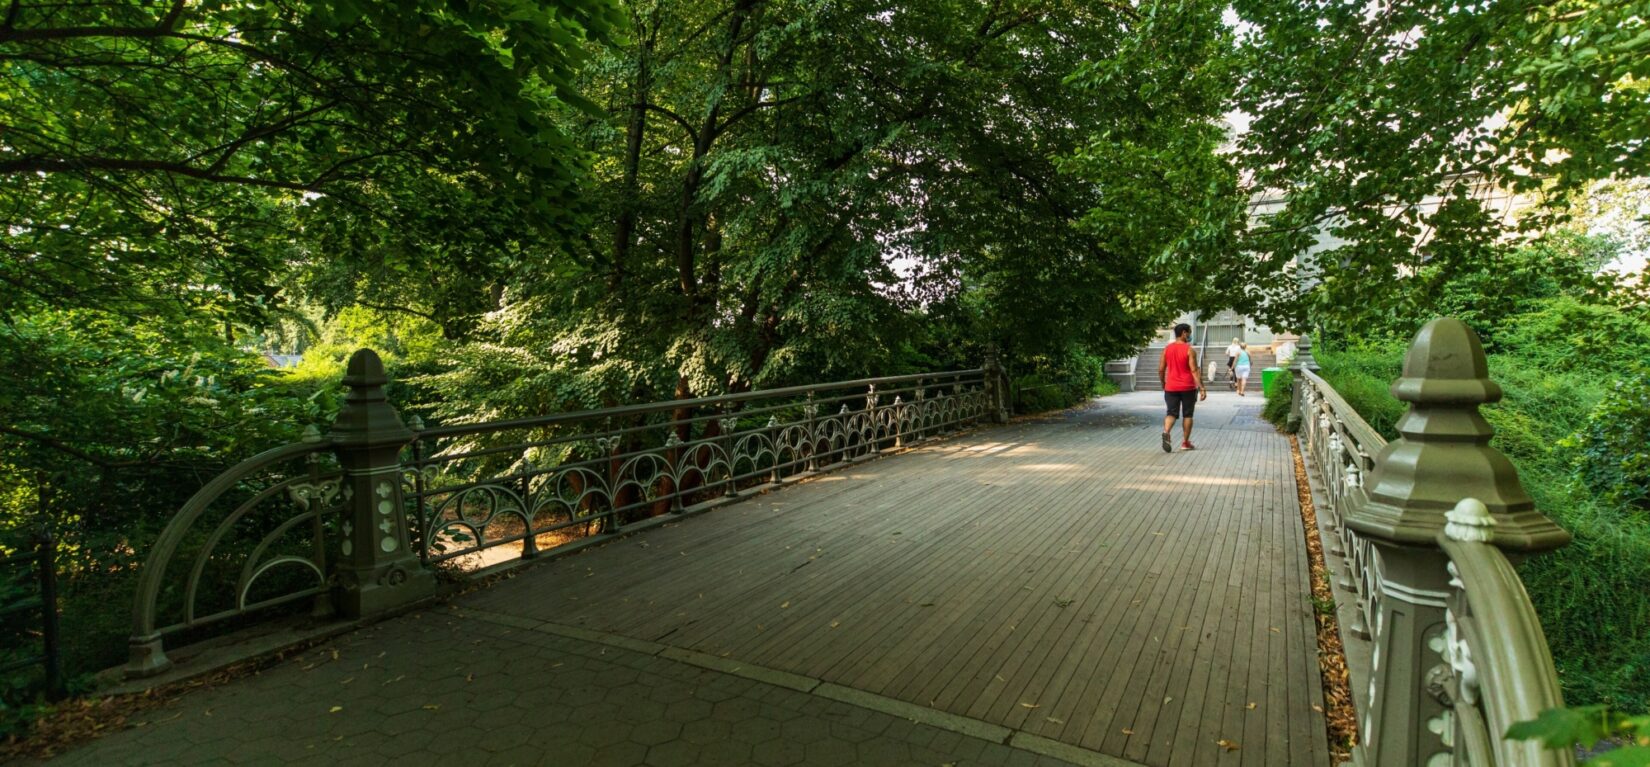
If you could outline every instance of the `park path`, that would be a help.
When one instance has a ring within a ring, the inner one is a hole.
[[[1195,451],[1164,454],[1158,447],[1161,394],[1111,396],[1086,409],[978,431],[894,457],[859,465],[542,565],[438,608],[384,622],[249,679],[182,697],[138,726],[70,753],[65,763],[201,763],[228,756],[249,763],[295,761],[423,764],[471,754],[490,764],[871,764],[1328,765],[1305,550],[1288,441],[1258,419],[1260,401],[1220,392],[1200,406]]]

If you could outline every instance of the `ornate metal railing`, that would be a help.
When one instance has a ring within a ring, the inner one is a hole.
[[[234,621],[276,607],[310,600],[314,614],[354,617],[380,612],[433,594],[435,565],[486,552],[524,558],[595,535],[611,535],[646,517],[706,509],[765,489],[913,445],[986,419],[1006,420],[1004,380],[993,353],[981,369],[877,378],[638,405],[517,420],[425,427],[415,418],[406,424],[384,398],[382,364],[370,350],[352,356],[344,382],[350,391],[328,434],[309,428],[302,442],[273,449],[228,469],[197,492],[161,532],[143,567],[134,604],[129,676],[152,675],[170,666],[163,647],[167,638]]]
[[[498,546],[519,545],[522,557],[533,557],[546,537],[614,530],[637,517],[713,503],[904,447],[975,422],[987,412],[983,369],[806,386],[559,415],[516,421],[423,429],[415,422],[403,491],[411,501],[418,554],[425,563],[448,560]]]
[[[1486,359],[1475,333],[1455,319],[1439,319],[1420,330],[1406,357],[1403,376],[1392,387],[1393,394],[1411,406],[1397,426],[1401,437],[1388,443],[1313,368],[1308,354],[1297,362],[1294,394],[1303,450],[1323,498],[1318,517],[1326,549],[1342,561],[1335,583],[1354,598],[1345,633],[1370,644],[1368,667],[1354,669],[1354,678],[1368,679],[1366,689],[1352,691],[1361,731],[1353,762],[1371,766],[1522,765],[1573,765],[1574,754],[1504,737],[1508,726],[1562,704],[1556,672],[1536,614],[1510,559],[1563,546],[1569,535],[1536,511],[1509,460],[1488,444],[1494,432],[1477,408],[1500,399],[1500,388],[1488,379]]]
[[[311,426],[302,442],[278,447],[248,459],[211,480],[187,502],[160,533],[139,574],[129,669],[154,673],[168,665],[161,648],[161,638],[302,600],[312,600],[315,615],[331,615],[329,549],[344,517],[352,490],[344,485],[329,443]]]

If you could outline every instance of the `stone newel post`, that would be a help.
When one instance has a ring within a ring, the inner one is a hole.
[[[1460,320],[1440,318],[1420,329],[1405,357],[1403,376],[1391,386],[1391,394],[1410,405],[1397,427],[1402,436],[1384,447],[1366,484],[1368,501],[1350,505],[1344,524],[1372,544],[1382,577],[1370,628],[1374,645],[1369,689],[1352,691],[1364,699],[1359,727],[1363,765],[1433,765],[1450,757],[1441,733],[1450,732],[1443,704],[1429,688],[1429,681],[1445,663],[1445,600],[1449,590],[1448,557],[1435,541],[1448,522],[1446,515],[1463,497],[1480,499],[1494,516],[1495,543],[1510,554],[1547,550],[1566,544],[1570,536],[1536,511],[1509,460],[1488,444],[1494,431],[1477,408],[1501,399],[1501,388],[1488,378],[1486,358],[1476,334]]]
[[[428,596],[436,590],[433,573],[423,568],[410,542],[403,503],[400,452],[415,437],[386,399],[382,388],[387,380],[380,358],[370,349],[361,349],[351,357],[343,382],[350,390],[329,434],[344,472],[343,485],[349,505],[341,531],[337,606],[345,618],[370,615]]]

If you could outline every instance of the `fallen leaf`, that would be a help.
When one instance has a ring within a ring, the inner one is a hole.
[[[1069,606],[1074,603],[1075,599],[1057,599],[1053,602],[1057,607],[1064,608]]]
[[[1226,751],[1234,751],[1239,749],[1240,747],[1237,742],[1225,739],[1216,740],[1216,744]]]
[[[1249,702],[1246,706],[1246,710],[1254,710],[1257,708],[1257,704],[1254,702]]]
[[[1040,708],[1040,704],[1029,703],[1025,702],[1021,702],[1020,705],[1025,708],[1029,709],[1033,709]]]
[[[1124,728],[1121,730],[1122,734],[1133,736],[1134,732],[1131,728]]]
[[[789,601],[785,601],[780,605],[780,609],[785,609],[789,607],[790,606],[790,602]]]
[[[337,713],[343,710],[343,707],[340,705],[336,705],[329,708],[329,713]]]
[[[1046,721],[1056,724],[1064,724],[1064,720],[1052,717],[1045,717]]]
[[[437,704],[427,704],[422,707],[424,710],[428,710],[432,711],[439,710],[440,706]]]
[[[830,628],[834,629],[840,627],[840,621],[833,620],[830,624]]]
[[[1275,627],[1269,627],[1269,631],[1273,633],[1280,633],[1280,629],[1279,629]]]

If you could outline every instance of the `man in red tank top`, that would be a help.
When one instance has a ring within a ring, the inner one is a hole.
[[[1167,409],[1160,443],[1164,452],[1172,452],[1170,435],[1175,419],[1182,418],[1182,450],[1195,449],[1190,439],[1196,402],[1207,397],[1195,350],[1189,344],[1191,329],[1187,323],[1181,323],[1174,327],[1175,340],[1166,347],[1159,364],[1159,376],[1164,392]]]

